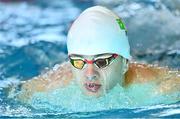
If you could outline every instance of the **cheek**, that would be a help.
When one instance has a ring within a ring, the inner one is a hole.
[[[107,89],[111,89],[112,88],[118,83],[120,83],[120,81],[122,73],[122,66],[120,65],[120,61],[119,63],[117,62],[114,64],[105,71],[107,76],[106,77],[105,82],[106,80],[106,85]]]
[[[103,73],[103,80],[104,86],[107,90],[112,88],[117,82],[116,80],[118,79],[115,77],[115,75],[114,71],[110,70],[106,70],[104,71],[103,71],[102,75]]]
[[[107,86],[110,88],[114,87],[119,81],[119,76],[114,72],[112,72],[109,76],[106,82],[107,82]]]
[[[82,82],[83,78],[83,72],[77,69],[73,69],[73,73],[75,76],[75,81],[79,83]]]

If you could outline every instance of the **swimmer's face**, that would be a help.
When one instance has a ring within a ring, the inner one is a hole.
[[[110,90],[117,84],[120,83],[121,78],[123,74],[123,59],[122,57],[118,55],[114,56],[113,54],[104,54],[93,56],[78,55],[72,54],[74,55],[70,55],[70,61],[73,66],[73,73],[75,74],[76,80],[77,83],[82,90],[84,94],[97,97],[101,96],[105,94]]]

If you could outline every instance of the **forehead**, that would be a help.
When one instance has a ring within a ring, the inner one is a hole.
[[[73,54],[69,55],[70,57],[74,57],[87,58],[97,58],[104,57],[108,57],[112,55],[112,53],[105,53],[103,54],[91,55],[87,55]]]

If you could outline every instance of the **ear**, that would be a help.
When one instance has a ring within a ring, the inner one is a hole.
[[[129,65],[129,64],[127,59],[123,58],[123,74],[124,74],[128,71]]]

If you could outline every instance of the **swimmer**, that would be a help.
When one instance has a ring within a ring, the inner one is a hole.
[[[21,84],[21,89],[24,93],[19,96],[20,99],[27,99],[31,97],[34,93],[39,92],[46,92],[60,88],[67,87],[73,80],[81,90],[84,95],[96,97],[100,97],[107,93],[117,85],[119,85],[125,89],[137,84],[142,85],[154,82],[156,86],[153,91],[156,95],[163,94],[169,94],[175,92],[180,92],[180,72],[166,68],[150,65],[135,63],[131,62],[130,48],[128,40],[127,31],[125,25],[121,19],[114,13],[108,9],[104,7],[99,6],[95,6],[85,10],[80,15],[74,22],[70,28],[67,38],[67,44],[69,61],[63,63],[54,69],[50,70],[45,74],[40,75],[30,80],[26,81]]]

